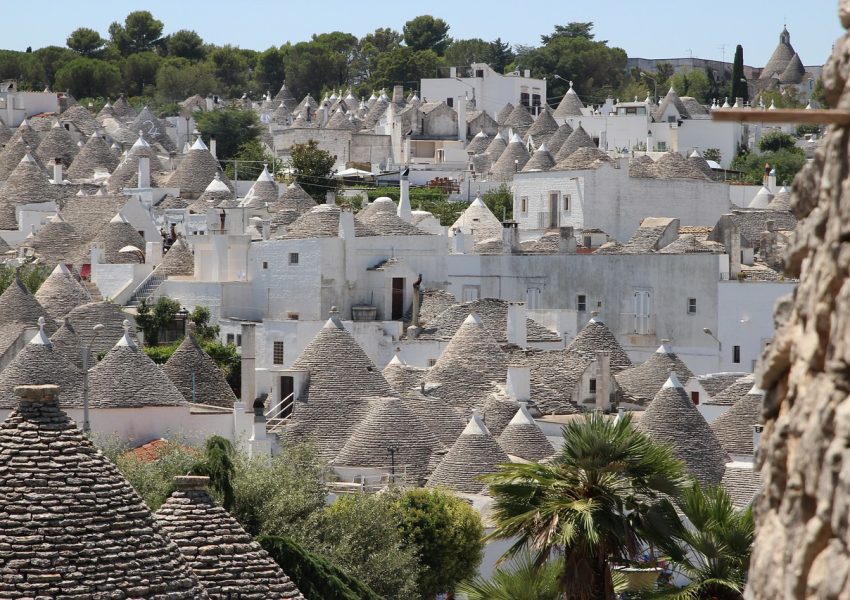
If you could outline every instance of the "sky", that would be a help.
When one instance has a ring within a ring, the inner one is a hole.
[[[391,27],[401,32],[404,22],[420,14],[430,14],[448,21],[452,38],[500,38],[513,44],[538,45],[540,35],[552,31],[554,23],[563,24],[573,21],[593,21],[598,39],[608,40],[610,45],[623,48],[630,57],[653,58],[696,57],[731,61],[737,43],[744,46],[745,65],[763,67],[776,45],[784,23],[788,25],[792,44],[806,65],[823,65],[842,30],[837,19],[837,0],[774,0],[769,3],[752,0],[714,0],[702,3],[639,3],[633,0],[608,0],[604,2],[549,0],[522,3],[515,0],[434,0],[412,2],[269,0],[205,0],[191,3],[184,0],[146,0],[142,3],[119,0],[50,0],[35,7],[27,2],[4,2],[2,13],[5,25],[0,41],[3,49],[24,50],[29,46],[63,45],[69,33],[78,27],[91,27],[106,36],[109,23],[122,20],[130,11],[146,9],[165,24],[165,34],[184,28],[197,31],[205,41],[261,50],[273,45],[308,40],[311,34],[339,30],[361,36],[380,27]]]

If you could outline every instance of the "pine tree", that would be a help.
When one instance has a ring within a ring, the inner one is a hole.
[[[733,63],[731,87],[730,98],[730,102],[734,102],[735,98],[742,98],[744,102],[749,102],[748,90],[748,86],[744,76],[743,49],[741,45],[737,45]]]

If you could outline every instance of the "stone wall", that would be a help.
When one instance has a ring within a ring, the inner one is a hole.
[[[849,598],[850,594],[850,402],[850,214],[849,128],[833,126],[815,158],[795,179],[792,197],[793,209],[803,220],[789,250],[785,268],[789,274],[803,278],[794,295],[775,311],[779,329],[762,365],[762,385],[768,389],[764,408],[765,426],[758,458],[762,473],[762,491],[756,507],[757,534],[752,561],[747,596],[754,599],[795,598]],[[850,79],[850,38],[846,35],[835,44],[833,55],[823,72],[828,102],[846,112],[850,106],[850,91],[844,88]],[[850,0],[841,0],[839,12],[843,27],[850,27]]]

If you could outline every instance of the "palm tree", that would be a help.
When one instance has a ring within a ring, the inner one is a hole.
[[[489,539],[517,539],[503,558],[528,551],[539,568],[557,556],[563,560],[558,586],[566,600],[613,600],[614,594],[611,567],[612,562],[628,563],[643,543],[657,542],[675,531],[676,515],[667,497],[678,497],[684,482],[683,468],[670,448],[658,445],[632,425],[630,415],[613,421],[596,412],[563,428],[564,447],[549,464],[503,464],[498,472],[485,477],[494,500],[493,511],[496,527]]]
[[[479,576],[471,581],[460,584],[456,591],[465,594],[468,600],[558,600],[560,596],[558,581],[562,565],[559,560],[549,561],[539,569],[527,552],[515,558],[510,567],[500,567],[495,570],[491,578],[487,580]]]
[[[742,598],[754,536],[754,523],[751,507],[741,511],[735,508],[728,493],[721,487],[702,488],[695,482],[683,494],[678,505],[687,520],[675,537],[662,544],[662,548],[669,553],[675,569],[691,581],[683,588],[662,590],[653,597],[680,600],[738,600]]]

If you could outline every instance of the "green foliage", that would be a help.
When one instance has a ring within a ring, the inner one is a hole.
[[[489,64],[497,73],[505,73],[509,64],[516,58],[510,44],[506,42],[502,42],[501,38],[497,38],[490,42],[490,51]]]
[[[788,108],[792,109],[803,108],[805,104],[803,100],[802,94],[795,91],[790,88],[781,91],[773,90],[761,92],[761,100],[767,108],[772,104],[777,108]]]
[[[215,76],[220,83],[225,94],[234,97],[240,97],[244,93],[248,91],[247,87],[248,83],[247,77],[249,64],[247,59],[240,49],[230,45],[214,48],[208,55],[207,62]]]
[[[826,98],[823,81],[821,78],[818,78],[815,84],[811,94],[811,98],[819,107],[824,108],[832,108],[828,102]]]
[[[407,47],[415,51],[431,50],[438,55],[442,55],[451,41],[448,36],[449,26],[444,20],[430,15],[420,15],[406,22],[403,28],[404,41]]]
[[[481,560],[483,551],[483,528],[480,517],[468,502],[439,490],[413,489],[402,494],[397,504],[400,514],[400,528],[405,544],[416,550],[421,570],[418,583],[419,593],[422,598],[434,598],[436,594],[453,590],[458,583],[473,576]]]
[[[183,100],[194,94],[205,96],[216,91],[219,87],[219,83],[208,64],[204,63],[191,64],[186,58],[171,58],[163,61],[156,74],[156,99],[162,103],[175,103]]]
[[[52,88],[55,83],[55,75],[58,70],[77,56],[72,50],[58,46],[48,46],[37,50],[32,54],[33,60],[38,63],[39,80],[34,82]],[[39,84],[36,89],[41,88]]]
[[[792,135],[779,131],[772,131],[762,136],[758,143],[759,150],[763,152],[775,152],[784,149],[793,149],[795,146],[795,139]]]
[[[741,45],[737,45],[734,57],[730,93],[730,98],[734,99],[738,98],[742,98],[745,103],[749,101],[748,85],[745,79],[744,72],[744,68],[743,49]]]
[[[65,64],[56,72],[55,85],[58,89],[67,90],[76,97],[101,96],[108,96],[115,95],[119,90],[122,79],[120,70],[115,64],[98,59],[79,57]]]
[[[260,129],[258,117],[253,111],[229,108],[210,112],[196,113],[195,117],[197,126],[203,137],[205,142],[209,145],[210,136],[215,136],[217,143],[217,155],[222,160],[227,160],[233,158],[244,144],[250,141],[258,139]]]
[[[391,89],[394,84],[412,84],[417,87],[422,78],[434,77],[440,59],[433,50],[422,50],[418,51],[406,46],[400,46],[379,55],[373,77],[373,83],[378,87]]]
[[[417,583],[419,574],[416,548],[406,543],[399,528],[400,520],[396,493],[389,492],[381,494],[355,494],[341,497],[316,516],[315,525],[311,533],[314,548],[348,573],[364,582],[377,593],[388,600],[407,600],[418,597]]]
[[[754,536],[754,522],[751,508],[741,511],[735,508],[728,493],[722,486],[702,488],[697,482],[685,490],[677,505],[688,522],[680,524],[676,533],[664,541],[661,547],[671,558],[674,570],[684,575],[690,582],[681,589],[668,589],[661,593],[665,597],[686,600],[738,600],[741,596],[746,580]]]
[[[270,47],[259,55],[255,72],[256,80],[261,89],[269,91],[274,95],[280,88],[285,78],[285,65],[283,52],[274,47]]]
[[[681,71],[670,78],[670,84],[680,96],[690,96],[696,98],[700,103],[707,104],[710,100],[708,97],[711,85],[709,79],[704,70],[692,70],[688,71]]]
[[[448,201],[445,191],[440,188],[410,187],[410,201],[413,209],[431,212],[439,220],[442,225],[450,225],[454,223],[462,212],[470,205],[465,202],[452,202]],[[380,187],[364,190],[371,201],[383,196],[393,199],[396,203],[399,201],[400,191],[398,187]]]
[[[163,41],[165,52],[168,56],[182,58],[192,61],[203,60],[206,55],[206,51],[203,40],[195,31],[182,29],[166,37]]]
[[[136,323],[143,333],[144,341],[146,346],[155,346],[159,344],[161,331],[171,325],[175,319],[181,306],[179,301],[164,296],[159,298],[155,304],[151,306],[146,299],[142,299],[137,310]]]
[[[180,345],[180,341],[175,341],[168,344],[164,344],[153,346],[145,346],[143,350],[147,356],[157,364],[163,364],[167,361]]]
[[[223,344],[217,338],[199,340],[202,348],[216,363],[222,371],[229,385],[238,395],[238,391],[241,387],[241,355],[237,350],[236,346],[232,344]],[[219,326],[215,326],[216,331]]]
[[[220,332],[220,325],[210,325],[211,315],[210,309],[202,305],[197,305],[194,310],[190,313],[189,318],[194,325],[194,331],[196,339],[205,341],[210,340],[216,340]]]
[[[721,151],[717,148],[707,148],[703,153],[703,157],[707,160],[715,161],[719,164],[722,158]]]
[[[327,190],[335,188],[335,182],[331,177],[335,171],[333,167],[337,159],[328,152],[319,148],[316,140],[310,139],[305,144],[294,144],[290,150],[290,164],[296,180],[303,189],[315,199],[323,201]]]
[[[348,575],[320,555],[310,552],[294,541],[285,537],[261,536],[258,541],[284,571],[296,582],[302,594],[312,600],[383,600],[377,594],[362,582]]]
[[[622,49],[608,47],[607,42],[593,40],[591,34],[579,35],[587,24],[571,24],[564,27],[557,26],[554,34],[542,37],[546,40],[543,46],[518,54],[516,63],[518,68],[531,70],[534,77],[546,77],[549,82],[547,92],[550,97],[559,97],[566,93],[568,85],[564,80],[573,80],[578,93],[588,102],[600,102],[608,95],[620,89],[626,78],[626,54]],[[555,79],[555,74],[564,79]],[[573,25],[581,25],[578,29]]]
[[[490,190],[484,193],[481,198],[494,215],[501,220],[512,220],[513,196],[508,184],[502,184],[499,188]]]
[[[233,156],[232,161],[239,161],[237,173],[237,165],[233,162],[228,162],[225,168],[225,172],[228,177],[235,180],[238,173],[239,180],[253,180],[257,178],[262,171],[264,164],[269,164],[270,173],[273,169],[274,157],[267,152],[264,144],[257,139],[246,142],[242,145],[235,156]]]
[[[210,486],[221,499],[221,504],[225,510],[232,511],[235,501],[233,482],[235,475],[235,465],[234,461],[235,451],[229,440],[218,435],[214,435],[206,440],[203,458],[192,467],[192,474],[208,477]]]
[[[799,139],[806,135],[821,134],[821,126],[813,124],[801,124],[796,127],[796,134]]]
[[[106,42],[97,31],[85,27],[81,27],[72,32],[66,40],[66,45],[73,51],[83,56],[87,57],[94,58],[100,55]]]
[[[563,428],[564,443],[561,452],[548,464],[504,464],[497,473],[485,477],[494,500],[493,515],[496,525],[490,539],[515,539],[506,556],[517,556],[529,551],[536,565],[542,565],[555,553],[564,559],[560,591],[568,597],[608,598],[613,597],[612,562],[629,562],[644,542],[655,543],[672,533],[678,520],[667,497],[677,497],[684,482],[683,468],[670,447],[657,445],[644,433],[634,427],[629,416],[614,422],[594,413]]]
[[[179,439],[171,440],[159,447],[155,460],[142,459],[132,452],[127,445],[114,443],[108,439],[102,446],[103,453],[112,461],[141,497],[150,510],[157,511],[174,490],[173,477],[190,473],[202,454],[198,449],[184,444]]]
[[[541,35],[541,42],[545,45],[558,38],[583,38],[588,40],[592,40],[596,37],[592,32],[594,24],[591,22],[570,22],[565,26],[559,25],[555,25],[555,31],[551,35]]]
[[[134,53],[155,50],[160,43],[163,27],[163,23],[153,17],[149,11],[135,11],[128,14],[123,25],[114,21],[109,27],[111,44],[123,57]]]
[[[22,282],[29,291],[34,294],[49,275],[51,270],[46,267],[32,264],[26,264],[16,269],[8,265],[4,265],[0,266],[0,293],[6,290],[14,280],[16,276],[20,278]]]
[[[123,63],[123,88],[130,96],[151,94],[149,87],[155,84],[161,60],[159,56],[152,52],[140,52],[129,55]]]
[[[771,152],[757,153],[741,152],[732,161],[731,168],[743,172],[742,180],[755,185],[761,184],[763,179],[765,163],[776,169],[777,181],[786,184],[790,183],[806,162],[805,154],[799,147]]]
[[[563,569],[563,563],[561,559],[548,561],[541,567],[536,566],[530,556],[526,552],[514,560],[511,565],[497,568],[489,580],[479,577],[460,585],[458,591],[466,594],[468,600],[560,600],[562,596],[558,588],[558,580]]]
[[[474,62],[489,62],[491,55],[491,47],[489,43],[479,38],[474,39],[469,39],[453,40],[449,46],[445,49],[444,59],[446,64],[454,66],[468,66]]]

